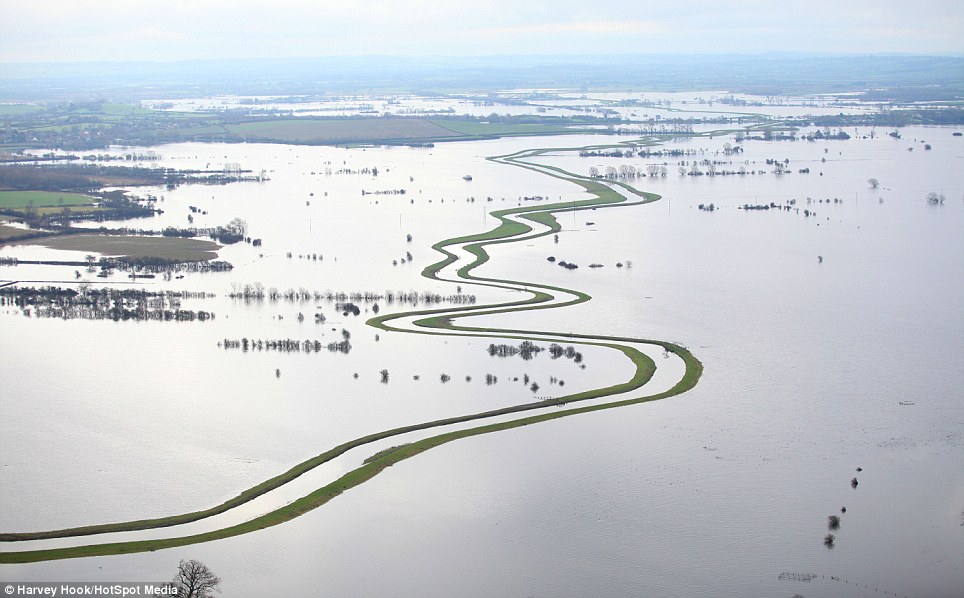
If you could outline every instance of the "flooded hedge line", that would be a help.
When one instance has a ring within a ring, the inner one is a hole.
[[[49,286],[43,288],[11,286],[0,288],[0,306],[15,306],[25,317],[124,321],[128,320],[143,321],[205,321],[214,319],[215,313],[202,310],[181,309],[181,299],[210,297],[214,295],[196,292],[150,291],[143,289],[83,288],[77,289]]]

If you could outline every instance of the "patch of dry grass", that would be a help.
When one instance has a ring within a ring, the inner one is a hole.
[[[207,261],[217,257],[217,251],[222,246],[210,241],[197,239],[142,236],[120,236],[80,234],[32,239],[18,243],[24,245],[40,245],[48,248],[100,254],[107,256],[135,258],[155,258],[179,262]]]

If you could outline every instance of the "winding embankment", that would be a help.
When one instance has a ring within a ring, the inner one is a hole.
[[[366,481],[393,464],[454,440],[500,431],[604,409],[616,408],[678,395],[695,386],[702,372],[702,364],[685,348],[669,341],[547,331],[465,326],[455,322],[475,316],[564,307],[589,301],[592,297],[580,291],[541,284],[476,276],[471,272],[489,260],[486,246],[528,240],[560,232],[561,228],[554,215],[558,212],[637,205],[659,200],[658,195],[640,192],[625,183],[606,183],[579,176],[551,166],[529,163],[525,159],[553,151],[577,151],[583,148],[541,148],[488,159],[504,164],[528,169],[571,182],[583,188],[591,197],[580,201],[513,208],[491,212],[500,224],[487,232],[442,241],[432,246],[445,257],[424,269],[422,275],[430,279],[519,291],[525,295],[523,299],[487,305],[421,310],[376,316],[367,323],[384,331],[446,336],[511,338],[545,342],[554,341],[606,347],[621,354],[635,366],[629,380],[552,399],[410,425],[374,433],[336,446],[212,508],[167,517],[39,532],[0,534],[0,541],[12,542],[97,535],[177,526],[221,514],[279,488],[315,468],[353,450],[378,441],[414,432],[485,420],[491,421],[477,426],[446,431],[379,452],[359,466],[302,497],[252,519],[206,532],[163,538],[30,550],[0,552],[0,563],[17,563],[151,551],[237,536],[283,523],[321,506],[339,494]],[[676,384],[667,390],[649,395],[631,396],[651,379],[656,368],[654,361],[637,347],[651,344],[679,357],[686,369]],[[471,256],[469,263],[460,266],[457,250]],[[501,417],[535,411],[539,413],[511,419],[491,420]],[[459,265],[452,278],[442,274]]]

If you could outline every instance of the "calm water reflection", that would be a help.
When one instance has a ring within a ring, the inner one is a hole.
[[[841,596],[957,596],[964,585],[964,402],[964,179],[964,143],[947,128],[906,128],[902,137],[817,143],[747,143],[740,160],[790,159],[794,174],[744,177],[677,177],[640,181],[638,187],[664,194],[657,204],[561,217],[566,233],[496,250],[480,274],[579,288],[595,296],[593,302],[568,309],[478,319],[501,326],[640,336],[684,342],[704,361],[705,377],[694,391],[673,399],[459,441],[400,464],[311,514],[271,530],[209,544],[139,555],[1,567],[2,579],[166,579],[180,558],[200,558],[224,579],[225,596],[264,596],[283,586],[293,595],[396,596],[772,595]],[[560,181],[484,161],[484,156],[544,145],[559,147],[601,141],[598,136],[450,144],[428,149],[345,149],[250,145],[177,145],[157,149],[172,166],[232,162],[273,172],[269,183],[163,190],[165,215],[137,226],[185,225],[189,204],[209,210],[204,225],[245,217],[265,247],[228,247],[221,255],[238,266],[228,275],[194,275],[161,287],[216,291],[218,298],[192,301],[191,307],[216,312],[213,323],[172,324],[29,320],[6,307],[1,312],[0,527],[5,531],[158,515],[212,504],[348,437],[399,423],[519,402],[531,394],[511,376],[561,376],[578,388],[603,383],[626,371],[600,357],[581,370],[569,363],[493,361],[480,341],[435,340],[375,333],[323,303],[246,305],[226,298],[232,283],[345,290],[427,289],[451,294],[451,286],[418,278],[437,240],[494,226],[483,210],[516,205],[521,194],[577,199],[577,191]],[[217,348],[217,340],[244,336],[336,339],[346,327],[357,350],[350,355],[241,354]],[[744,212],[737,205],[810,199],[816,218],[784,211]],[[73,271],[21,266],[0,271],[4,279],[69,279]],[[577,172],[622,162],[559,156],[539,159]],[[822,546],[827,517],[847,507],[834,551]],[[336,168],[378,165],[378,178],[322,174],[329,161]],[[714,157],[727,137],[679,142]],[[605,268],[568,271],[545,262],[548,255]],[[330,314],[325,326],[297,322],[297,312]],[[818,574],[810,584],[777,579],[784,571]],[[407,188],[406,196],[363,196],[360,190]],[[943,190],[949,200],[941,207],[922,202],[931,190]],[[483,299],[501,300],[503,293],[466,288]],[[498,370],[500,385],[488,388],[479,379]],[[935,149],[907,151],[914,139],[925,139]],[[376,380],[383,366],[393,373],[387,387]],[[713,201],[721,209],[707,214],[694,206]],[[297,260],[310,251],[324,254],[324,261]],[[4,248],[3,255],[25,255],[35,249]],[[409,250],[414,262],[391,265]],[[443,388],[441,371],[456,379]]]

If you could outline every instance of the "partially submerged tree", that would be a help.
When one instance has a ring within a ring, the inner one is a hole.
[[[217,576],[205,565],[199,561],[192,559],[186,561],[182,559],[179,563],[178,570],[173,580],[166,587],[177,592],[155,594],[159,596],[177,596],[177,598],[211,598],[214,592],[220,593],[221,579]]]
[[[234,217],[225,227],[227,230],[239,236],[244,237],[246,234],[248,229],[248,225],[246,221],[238,217]]]

